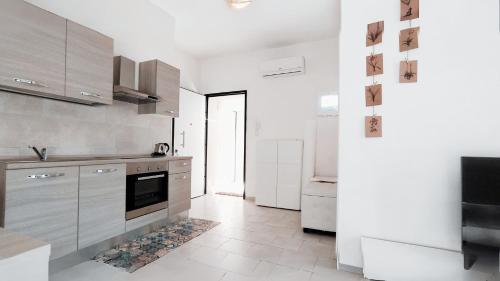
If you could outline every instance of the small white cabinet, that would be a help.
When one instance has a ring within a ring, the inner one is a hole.
[[[6,175],[5,222],[5,229],[22,234],[47,242],[51,244],[51,259],[56,259],[77,250],[78,191],[78,167],[58,167],[56,168],[22,169],[18,170],[7,170]]]
[[[300,210],[301,194],[302,161],[303,143],[301,140],[262,140],[257,145],[257,183],[256,204],[262,206],[275,207],[296,210]]]
[[[324,231],[335,232],[336,230],[337,190],[337,183],[317,182],[312,182],[305,186],[304,186],[302,194],[302,201],[301,224],[303,228],[320,230]]]
[[[81,249],[119,235],[125,232],[126,170],[125,164],[112,164],[108,165],[80,166],[80,178],[79,197],[78,248]]]

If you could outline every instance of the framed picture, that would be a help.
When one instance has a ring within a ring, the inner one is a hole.
[[[384,30],[384,21],[380,21],[374,23],[368,24],[367,28],[366,45],[367,47],[382,43],[382,37]]]
[[[419,18],[419,0],[400,0],[400,8],[401,12],[400,19],[402,21],[410,20]]]
[[[370,55],[366,57],[366,70],[367,76],[371,76],[383,74],[383,54],[373,54],[375,55]]]
[[[413,83],[417,82],[418,68],[418,62],[415,60],[411,61],[401,61],[400,64],[400,83]]]
[[[366,105],[367,107],[381,105],[382,103],[382,85],[380,84],[375,84],[377,85],[367,86],[365,88],[365,95]]]
[[[405,29],[400,31],[399,44],[400,53],[401,52],[408,51],[410,50],[417,49],[419,45],[418,37],[420,28],[418,27],[413,27],[415,28],[411,28]]]
[[[366,116],[365,119],[365,137],[369,138],[378,137],[382,137],[382,116]]]

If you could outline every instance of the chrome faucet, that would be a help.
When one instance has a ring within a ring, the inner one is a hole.
[[[47,161],[48,153],[46,148],[42,148],[40,151],[34,146],[29,146],[29,148],[33,150],[38,156],[41,162],[42,161]]]

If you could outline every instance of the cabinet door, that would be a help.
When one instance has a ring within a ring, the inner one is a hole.
[[[100,104],[112,104],[113,98],[113,40],[110,38],[90,29],[68,20],[67,23],[67,43],[66,66],[66,96],[68,97]]]
[[[257,177],[256,204],[260,206],[275,207],[277,206],[277,186],[276,188],[277,180],[277,167],[276,163],[257,163]]]
[[[126,167],[123,163],[122,164],[106,165],[84,166],[80,167],[79,207],[78,249],[81,249],[119,235],[125,232],[126,172]]]
[[[6,172],[6,194],[5,229],[27,235],[36,239],[45,241],[51,244],[51,259],[56,259],[77,250],[78,191],[78,167],[62,167],[58,168],[34,169],[10,170]]]
[[[301,165],[295,164],[278,164],[277,177],[276,206],[280,208],[298,210],[300,210],[301,192]]]
[[[191,209],[191,172],[186,173],[175,174],[169,175],[169,206],[168,210],[169,216],[178,214],[179,213]]]
[[[175,160],[169,161],[169,172],[170,174],[183,173],[191,171],[191,160],[189,159],[185,159],[187,160]]]
[[[65,19],[22,1],[10,0],[2,0],[0,6],[0,88],[19,92],[59,97],[64,96],[65,74],[66,21]]]
[[[277,181],[277,160],[278,150],[277,141],[273,140],[262,140],[257,143],[257,176],[256,204],[261,206],[276,207],[277,201],[277,191],[276,187]]]
[[[299,140],[280,140],[278,143],[278,151],[277,194],[277,207],[288,209],[300,210],[302,170],[302,165],[303,143]]]
[[[147,93],[152,96],[156,96],[161,100],[157,103],[139,104],[139,114],[157,114],[175,117],[179,117],[180,76],[180,70],[158,60],[149,61],[140,63],[139,68],[139,91]]]
[[[157,93],[161,100],[161,102],[157,103],[157,108],[156,113],[173,117],[179,117],[179,107],[180,85],[180,70],[174,67],[164,63],[158,60],[157,65],[157,74],[158,78],[157,83]]]

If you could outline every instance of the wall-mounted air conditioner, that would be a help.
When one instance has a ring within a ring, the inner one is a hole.
[[[260,67],[260,70],[264,78],[273,78],[303,74],[305,73],[305,58],[302,56],[298,57],[293,57],[273,60],[262,63]]]

